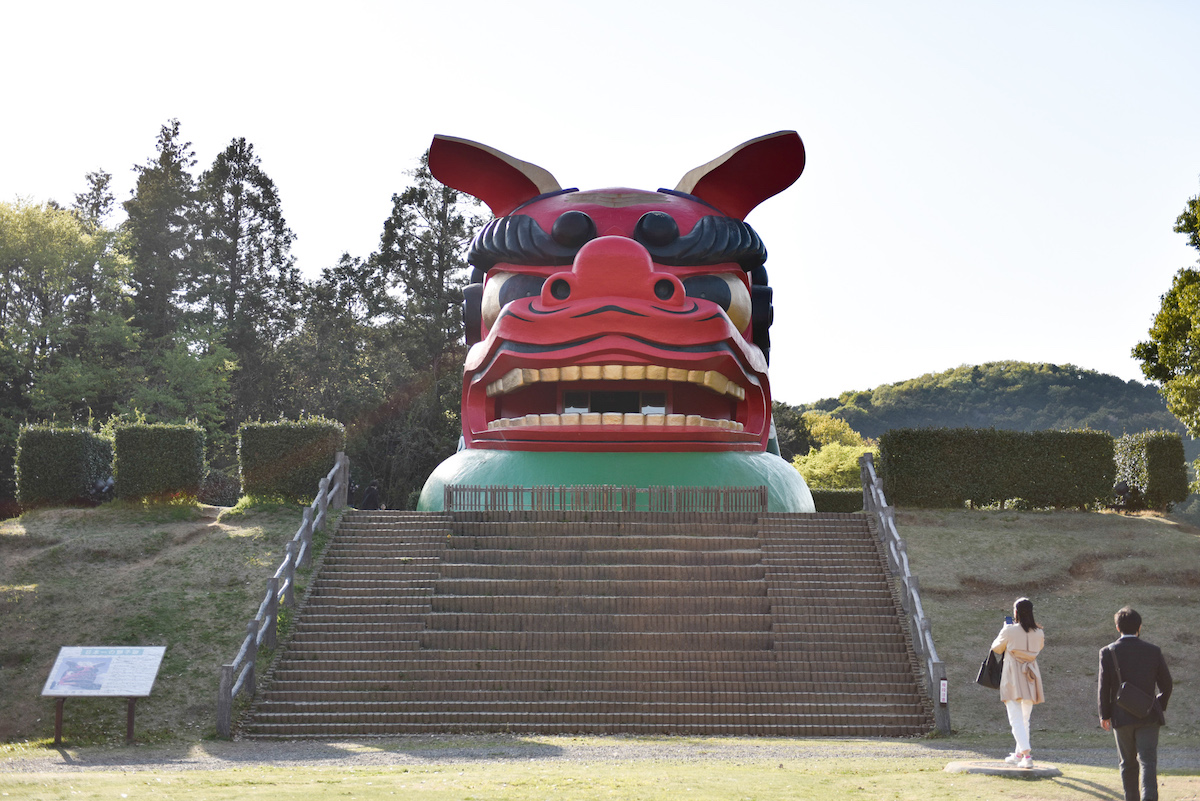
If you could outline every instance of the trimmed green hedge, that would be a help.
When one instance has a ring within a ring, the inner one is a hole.
[[[22,426],[18,436],[15,465],[18,502],[25,507],[57,503],[70,503],[88,499],[93,493],[95,482],[107,479],[112,473],[113,443],[107,438],[85,429],[56,427],[48,425]]]
[[[114,431],[116,494],[121,499],[161,498],[176,495],[197,496],[200,491],[205,465],[205,433],[199,426],[190,424],[175,425],[138,423],[120,426]]]
[[[1176,503],[1182,502],[1190,494],[1186,462],[1181,434],[1162,431],[1149,431],[1118,437],[1115,444],[1116,482],[1124,481],[1135,493],[1131,493],[1130,508],[1147,508],[1167,512]]]
[[[821,513],[848,513],[859,512],[863,510],[863,491],[859,489],[810,489],[814,501],[816,512]]]
[[[304,502],[315,497],[320,481],[333,467],[337,453],[345,450],[345,430],[340,422],[324,418],[314,417],[296,421],[243,423],[239,429],[238,455],[241,473],[242,490],[245,494],[292,499]]]
[[[1089,431],[1044,431],[1028,432],[987,429],[892,429],[880,438],[880,467],[886,496],[892,504],[929,508],[959,507],[968,502],[978,507],[1010,501],[1027,508],[1083,508],[1109,499],[1115,473],[1113,438],[1108,433]]]

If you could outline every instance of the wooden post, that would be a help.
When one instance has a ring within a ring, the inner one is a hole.
[[[265,613],[266,617],[265,621],[266,629],[264,633],[263,644],[266,648],[273,650],[277,644],[277,623],[279,607],[278,599],[279,579],[273,576],[268,579],[268,593]]]
[[[229,739],[231,734],[232,699],[231,695],[234,677],[234,668],[233,664],[221,665],[220,679],[217,703],[217,730],[218,736],[224,739]]]
[[[951,726],[948,705],[948,698],[946,703],[941,702],[941,684],[947,680],[944,662],[937,661],[932,663],[930,692],[933,701],[935,724],[939,732],[946,734],[951,733]]]
[[[286,585],[284,592],[284,604],[289,608],[295,608],[295,599],[294,590],[299,544],[293,540],[286,543],[286,555],[285,560],[288,566],[285,571],[284,578]]]
[[[137,697],[131,697],[127,699],[127,720],[126,745],[132,745],[134,741],[134,732],[135,710]]]
[[[54,746],[60,746],[62,741],[63,710],[66,698],[59,697],[56,702],[55,727],[55,733]]]
[[[328,525],[327,516],[327,512],[329,504],[329,480],[327,476],[320,480],[317,501],[318,510],[317,519],[319,521],[321,530],[324,531]]]
[[[258,619],[251,619],[247,624],[247,634],[251,642],[251,647],[248,651],[246,657],[248,666],[245,683],[243,688],[252,700],[256,694],[256,663],[258,650],[257,645],[257,639],[259,624]]]
[[[348,458],[344,452],[338,452],[336,456],[335,463],[337,467],[336,479],[337,491],[334,495],[333,502],[333,507],[335,510],[344,508],[348,502],[349,478],[349,462]]]
[[[311,506],[304,509],[301,530],[301,541],[304,546],[302,559],[298,567],[303,568],[307,568],[311,562],[312,554],[312,544],[313,514]]]

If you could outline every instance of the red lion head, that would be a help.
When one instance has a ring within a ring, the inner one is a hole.
[[[646,191],[618,188],[591,191],[563,190],[547,171],[470,141],[437,135],[430,149],[429,167],[441,182],[485,201],[496,216],[477,235],[467,256],[476,272],[465,292],[468,353],[464,371],[462,414],[463,435],[468,448],[577,451],[764,451],[769,437],[771,401],[767,370],[772,305],[762,241],[743,219],[756,205],[793,184],[804,168],[804,148],[796,132],[781,132],[750,141],[684,176],[675,190]]]

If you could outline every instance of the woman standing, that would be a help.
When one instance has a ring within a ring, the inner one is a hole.
[[[1005,761],[1023,768],[1032,768],[1032,760],[1029,733],[1029,724],[1032,707],[1044,701],[1042,682],[1036,658],[1044,645],[1044,633],[1034,619],[1032,602],[1027,598],[1019,598],[1012,609],[1015,622],[1006,622],[992,645],[992,651],[1007,654],[1003,665],[1000,689],[1000,696],[1006,707],[1008,717],[1017,748]]]

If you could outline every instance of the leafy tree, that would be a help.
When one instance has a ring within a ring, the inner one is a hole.
[[[135,368],[137,379],[127,401],[117,404],[117,412],[127,419],[150,423],[167,423],[178,424],[194,422],[205,430],[208,446],[218,461],[229,463],[232,436],[224,428],[230,400],[229,377],[236,365],[232,352],[216,340],[202,347],[191,346],[182,339],[161,341],[158,347],[143,350]]]
[[[834,443],[849,447],[861,447],[867,445],[862,435],[853,429],[845,420],[820,411],[807,411],[802,414],[801,418],[807,426],[811,436],[817,446],[823,447]]]
[[[1193,268],[1183,268],[1175,274],[1170,290],[1161,297],[1161,307],[1149,330],[1149,340],[1137,343],[1131,354],[1142,362],[1143,375],[1161,385],[1160,391],[1170,411],[1183,422],[1192,436],[1200,435],[1200,272]],[[1174,230],[1188,235],[1189,244],[1200,251],[1200,196],[1189,198],[1184,210],[1176,220]]]
[[[124,226],[128,236],[128,252],[133,262],[132,283],[135,295],[134,322],[153,340],[163,339],[175,331],[180,321],[182,294],[191,275],[196,236],[196,212],[197,190],[190,170],[197,164],[190,143],[181,139],[179,120],[173,119],[162,127],[157,138],[158,155],[144,165],[134,168],[138,175],[133,197],[122,205],[128,216]]]
[[[864,453],[869,452],[879,455],[877,446],[845,444],[839,441],[831,441],[805,455],[795,457],[792,464],[801,474],[810,487],[818,489],[853,489],[862,487],[859,460]]]
[[[109,413],[130,388],[119,373],[135,338],[126,321],[129,308],[124,285],[129,266],[116,247],[116,233],[55,204],[0,204],[0,344],[0,458],[4,459],[0,495],[4,495],[18,426],[29,419],[56,419],[80,422]]]
[[[286,415],[314,414],[373,426],[387,402],[390,387],[409,382],[412,371],[397,342],[399,325],[395,320],[396,305],[388,296],[388,287],[374,264],[345,253],[334,267],[324,269],[319,279],[305,285],[301,307],[306,311],[297,332],[283,344],[281,351],[286,373],[284,382],[293,392]]]
[[[17,350],[31,371],[47,359],[62,344],[66,323],[66,307],[72,296],[74,279],[96,259],[95,243],[72,214],[48,205],[19,204],[0,204],[0,327],[4,340]]]
[[[412,186],[393,196],[393,208],[383,227],[379,250],[368,259],[361,277],[388,287],[387,295],[374,291],[365,294],[364,306],[387,319],[385,335],[377,342],[383,351],[402,357],[396,364],[420,366],[405,375],[402,367],[391,374],[386,400],[349,429],[348,436],[368,478],[378,478],[387,504],[411,506],[432,469],[455,450],[460,433],[461,367],[465,354],[461,316],[462,290],[466,282],[465,252],[474,231],[483,222],[476,203],[468,196],[440,184],[429,174],[426,153],[412,175]]]
[[[199,186],[201,242],[195,278],[187,298],[195,307],[203,324],[221,331],[224,343],[235,355],[240,365],[233,382],[234,402],[230,430],[250,417],[273,417],[281,410],[277,403],[281,366],[276,350],[293,327],[302,284],[290,248],[296,238],[284,219],[276,186],[262,168],[261,161],[245,138],[235,138],[201,177]]]
[[[781,457],[790,462],[795,456],[807,454],[809,450],[817,445],[800,412],[796,407],[774,400],[772,414]]]
[[[76,194],[72,209],[78,218],[93,230],[102,227],[115,206],[115,199],[111,191],[112,175],[101,169],[87,174],[88,189],[84,192]]]
[[[1177,218],[1173,230],[1179,233],[1184,233],[1188,235],[1188,244],[1200,251],[1200,194],[1188,199],[1183,212]]]
[[[1114,434],[1158,429],[1184,431],[1178,420],[1171,415],[1155,387],[1068,365],[1006,361],[964,366],[864,391],[854,391],[799,407],[802,411],[819,410],[844,420],[865,437],[873,439],[894,428],[991,428],[1026,431],[1089,428]]]
[[[371,257],[380,273],[390,278],[399,294],[399,316],[403,319],[407,350],[424,358],[413,363],[429,364],[436,384],[450,366],[457,379],[464,352],[461,309],[466,276],[465,251],[475,230],[482,224],[477,205],[470,197],[437,182],[429,171],[426,152],[417,169],[411,173],[413,185],[392,197],[393,206],[391,214],[384,224],[379,251]]]

